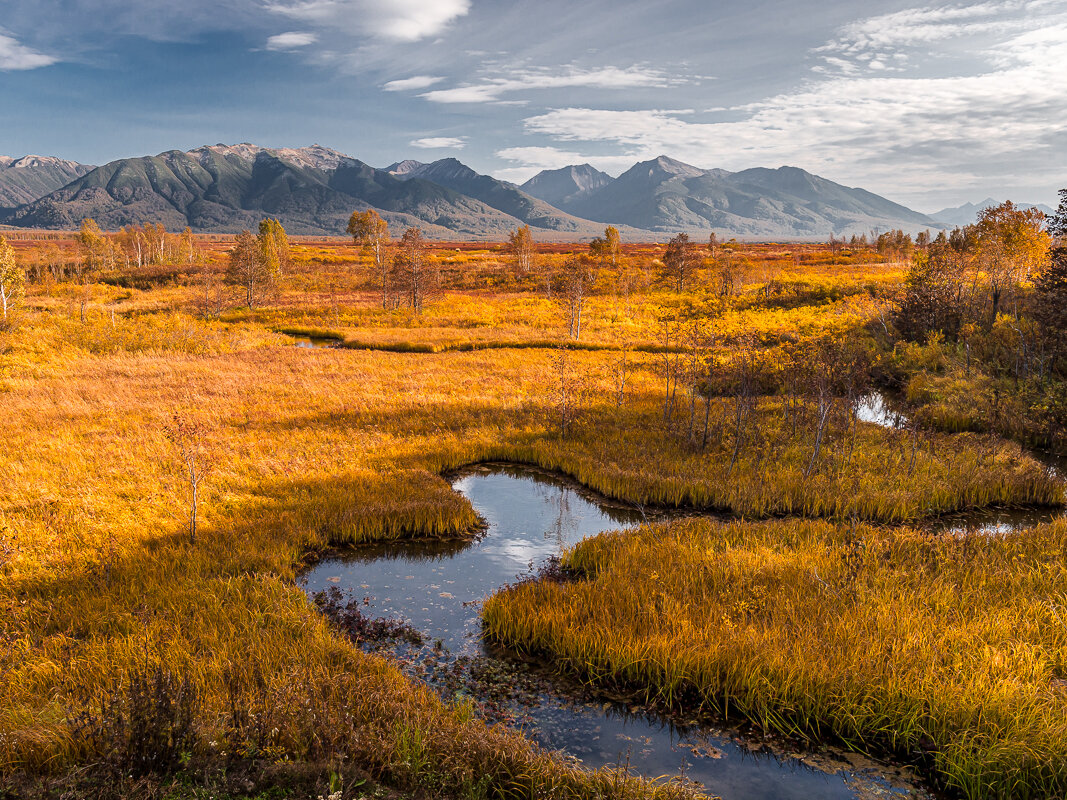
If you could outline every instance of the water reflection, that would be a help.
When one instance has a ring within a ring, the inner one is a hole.
[[[369,615],[410,621],[432,644],[419,648],[397,644],[391,652],[408,675],[427,681],[447,696],[472,695],[484,701],[493,714],[550,748],[560,750],[594,767],[623,763],[646,776],[684,775],[724,798],[739,800],[904,796],[917,786],[906,772],[824,750],[820,754],[787,752],[759,737],[747,737],[699,725],[697,720],[665,719],[618,698],[588,694],[537,665],[485,647],[480,637],[479,602],[503,584],[528,575],[547,560],[586,537],[641,522],[642,513],[626,507],[599,504],[580,488],[539,472],[513,467],[482,467],[455,480],[454,487],[468,498],[490,526],[485,537],[470,543],[412,543],[362,548],[348,559],[322,562],[303,577],[309,595],[337,586],[366,601]]]
[[[898,429],[904,428],[907,424],[909,418],[901,412],[891,408],[885,396],[880,393],[873,393],[863,398],[857,409],[856,415],[859,420],[884,427]]]
[[[998,508],[994,507],[942,516],[923,525],[925,529],[937,534],[960,535],[976,534],[988,536],[1013,534],[1064,516],[1063,508],[1034,507],[1030,508]],[[901,430],[908,426],[909,418],[903,412],[893,408],[890,401],[882,393],[873,393],[864,398],[857,410],[857,417],[862,421],[888,428]],[[1067,475],[1067,459],[1040,451],[1027,449],[1028,454],[1044,465],[1052,477],[1062,478]]]
[[[318,337],[294,336],[292,338],[295,346],[299,348],[332,348],[337,347],[339,343],[337,339]]]

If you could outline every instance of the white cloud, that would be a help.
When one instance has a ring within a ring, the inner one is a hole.
[[[0,30],[0,71],[13,71],[30,70],[47,66],[57,63],[60,59],[39,52],[22,44],[13,37]]]
[[[669,77],[660,70],[638,66],[620,68],[612,66],[596,69],[582,69],[571,66],[559,71],[547,68],[529,68],[513,70],[508,76],[488,78],[478,83],[427,92],[420,95],[433,102],[450,104],[500,102],[502,95],[526,90],[583,87],[587,88],[616,89],[651,87],[664,87],[681,81]]]
[[[393,80],[386,83],[382,87],[384,91],[396,92],[425,89],[442,81],[444,78],[439,76],[417,75],[408,78]]]
[[[849,75],[864,67],[874,70],[902,71],[913,56],[928,57],[936,45],[933,55],[942,57],[950,52],[952,43],[960,44],[962,53],[975,50],[970,43],[980,38],[1004,38],[1033,28],[1044,17],[1064,8],[1063,0],[992,0],[968,5],[937,6],[906,9],[851,22],[841,27],[833,40],[815,49],[815,53],[823,55],[825,63],[815,71],[836,71]]]
[[[581,162],[583,156],[578,152],[563,150],[553,147],[537,146],[535,147],[519,147],[507,148],[496,151],[495,155],[506,160],[522,163],[530,168],[539,169],[556,169]]]
[[[945,185],[960,189],[1016,180],[1020,174],[1040,174],[1064,169],[1062,154],[1067,148],[1067,15],[1067,4],[1060,2],[1061,13],[1030,19],[1026,31],[1005,34],[979,54],[987,62],[972,73],[936,78],[893,76],[868,64],[849,73],[814,77],[795,90],[700,118],[670,110],[619,111],[590,108],[559,108],[524,119],[525,130],[559,142],[613,145],[632,162],[665,153],[698,166],[737,169],[758,165],[791,164],[872,188],[919,196]],[[552,162],[550,148],[539,150],[513,148],[498,154],[521,162],[526,167]],[[577,157],[574,146],[560,152]]]
[[[320,25],[330,29],[338,28],[353,33],[404,42],[412,42],[440,34],[453,21],[467,14],[470,8],[470,0],[336,0],[278,0],[265,5],[270,11],[312,24]]]
[[[411,146],[426,149],[462,149],[465,145],[467,140],[463,137],[429,137],[412,140],[409,144]]]
[[[316,34],[308,32],[287,32],[269,37],[266,44],[267,50],[284,51],[288,51],[308,46],[315,43],[318,39]]]

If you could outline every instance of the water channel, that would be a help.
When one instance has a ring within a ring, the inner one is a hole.
[[[311,349],[312,348],[332,348],[336,347],[340,344],[339,339],[322,337],[293,335],[287,334],[291,336],[294,345],[299,348]]]
[[[983,509],[944,515],[924,523],[924,527],[934,533],[950,535],[978,534],[983,535],[1001,535],[1014,534],[1039,524],[1051,521],[1064,515],[1064,508],[1030,507],[991,507]],[[857,418],[862,421],[893,429],[903,429],[910,423],[907,415],[893,404],[891,399],[880,393],[874,393],[864,398],[857,410]],[[1027,450],[1028,454],[1043,464],[1053,476],[1067,476],[1067,459],[1037,450]]]
[[[489,525],[485,535],[475,542],[399,543],[355,549],[346,558],[323,561],[303,575],[304,589],[321,603],[329,594],[358,602],[367,617],[403,620],[425,637],[421,643],[391,643],[386,649],[408,675],[427,682],[449,698],[472,697],[483,702],[486,717],[520,728],[535,741],[591,767],[623,765],[644,776],[681,775],[726,800],[765,800],[928,797],[910,771],[824,748],[812,751],[754,733],[723,729],[705,720],[663,717],[618,698],[594,694],[559,677],[543,667],[490,649],[480,638],[480,602],[504,584],[532,574],[555,555],[590,535],[639,524],[642,515],[627,507],[611,505],[568,482],[532,468],[481,465],[454,479],[454,488],[467,497]]]

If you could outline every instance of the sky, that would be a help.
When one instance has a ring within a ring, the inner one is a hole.
[[[846,185],[859,186],[926,212],[988,197],[1056,206],[1056,190],[1067,186],[1067,0],[994,0],[960,3],[723,0],[278,0],[0,0],[0,155],[42,154],[90,163],[219,143],[251,142],[270,147],[329,146],[378,167],[407,158],[428,161],[453,156],[483,173],[520,183],[540,170],[587,162],[615,176],[639,161],[664,154],[702,168],[799,167]]]

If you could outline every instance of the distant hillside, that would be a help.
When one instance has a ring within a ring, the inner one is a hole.
[[[621,223],[664,233],[679,231],[715,231],[724,235],[775,238],[825,238],[834,235],[868,233],[873,229],[903,228],[909,230],[939,226],[935,220],[865,190],[846,187],[791,166],[774,169],[757,168],[735,173],[717,169],[703,170],[664,156],[637,165],[596,191],[583,193],[562,207],[570,213],[603,222]]]
[[[960,206],[943,209],[930,215],[933,218],[951,227],[957,226],[962,227],[975,223],[979,213],[985,209],[1000,205],[1004,201],[997,201],[990,197],[978,203],[966,203]],[[1043,204],[1016,203],[1022,208],[1036,208],[1047,215],[1055,214],[1055,210]]]
[[[582,196],[590,194],[612,182],[613,178],[587,164],[569,166],[554,170],[544,170],[523,184],[520,188],[528,194],[559,208],[576,201]]]
[[[477,172],[453,158],[446,158],[427,164],[411,161],[401,162],[390,168],[390,173],[403,180],[415,178],[427,180],[478,200],[535,228],[594,236],[602,233],[603,227],[584,219],[580,219],[563,212],[549,204],[524,192],[514,185]]]
[[[719,169],[704,170],[664,156],[638,164],[614,179],[586,164],[541,172],[521,187],[477,172],[451,157],[428,164],[407,159],[382,170],[320,145],[296,149],[272,149],[247,143],[211,146],[115,161],[97,168],[46,158],[0,159],[0,188],[18,186],[22,195],[11,195],[13,208],[0,209],[0,224],[46,228],[76,228],[89,216],[109,230],[132,224],[159,222],[174,231],[188,226],[198,231],[228,233],[254,227],[264,216],[276,217],[294,234],[341,235],[352,211],[376,208],[395,230],[415,224],[432,238],[499,240],[525,222],[539,239],[592,239],[611,223],[628,240],[665,238],[678,232],[770,239],[817,239],[896,228],[914,231],[946,225],[863,189],[846,187],[794,167],[756,168],[734,173]]]
[[[343,234],[351,211],[376,207],[393,226],[417,225],[434,238],[502,238],[519,224],[518,220],[473,198],[421,179],[402,180],[341,153],[317,146],[295,150],[275,150],[244,144],[233,146],[216,145],[187,152],[171,151],[156,156],[119,160],[95,169],[59,190],[8,214],[4,221],[25,227],[74,228],[86,217],[93,217],[101,226],[112,230],[131,223],[160,222],[174,230],[188,225],[198,231],[233,232],[254,226],[264,216],[277,216],[293,234]]]
[[[30,155],[19,158],[0,156],[0,208],[12,208],[32,202],[66,185],[77,178],[91,171],[95,167],[53,157]]]

